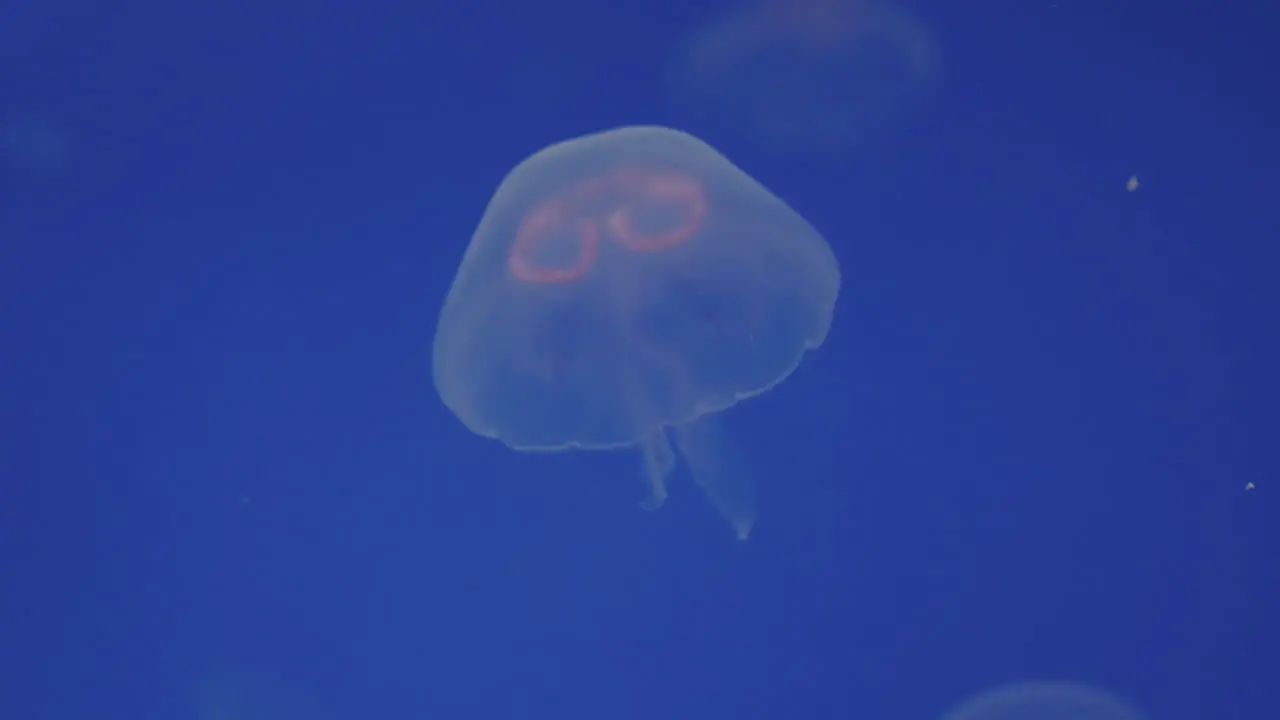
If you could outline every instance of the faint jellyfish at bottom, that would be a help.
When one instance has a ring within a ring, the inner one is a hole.
[[[433,349],[433,379],[444,404],[471,430],[521,451],[640,449],[650,494],[643,506],[654,509],[663,504],[679,450],[693,479],[744,540],[756,518],[755,487],[746,463],[710,417],[781,382],[827,335],[840,282],[838,263],[825,241],[803,218],[707,144],[685,133],[661,127],[627,127],[564,141],[539,151],[510,172],[495,193],[467,249],[440,314]]]
[[[986,691],[966,700],[945,714],[942,720],[1145,720],[1145,714],[1128,702],[1107,692],[1087,685],[1065,682],[1035,681],[1002,686]]]
[[[307,718],[311,720],[327,720],[333,716],[315,699],[297,688],[282,682],[270,672],[260,667],[236,666],[221,669],[200,677],[195,687],[195,704],[193,717],[197,720],[278,720],[282,718]]]

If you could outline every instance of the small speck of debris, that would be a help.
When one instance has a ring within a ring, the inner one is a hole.
[[[1247,482],[1245,486],[1245,490],[1247,491],[1251,491],[1255,489],[1256,485],[1252,482]]]
[[[1137,190],[1139,186],[1139,182],[1137,176],[1133,174],[1129,179],[1126,184],[1126,188],[1129,192],[1133,192]]]

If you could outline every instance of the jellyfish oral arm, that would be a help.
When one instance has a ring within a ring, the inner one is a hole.
[[[666,477],[670,475],[675,465],[675,454],[664,430],[660,429],[643,440],[640,446],[646,482],[650,489],[650,496],[641,501],[640,506],[646,510],[656,510],[662,506],[667,498]]]
[[[739,540],[747,541],[756,519],[756,499],[754,482],[743,459],[722,432],[713,417],[705,416],[691,423],[674,428],[675,440],[693,478],[716,509],[734,528]]]

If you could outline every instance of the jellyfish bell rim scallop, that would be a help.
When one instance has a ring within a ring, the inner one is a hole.
[[[755,390],[736,393],[732,399],[726,402],[695,405],[695,411],[675,422],[656,424],[651,432],[659,432],[665,428],[692,424],[700,418],[727,410],[746,400],[768,392],[788,378],[802,363],[805,355],[822,344],[825,335],[813,344],[805,346],[797,355],[792,365],[772,383],[767,386]],[[496,431],[490,431],[468,425],[464,419],[463,422],[474,434],[501,442],[511,449],[522,452],[545,453],[556,453],[575,450],[595,451],[616,450],[634,447],[640,440],[627,440],[609,443],[589,443],[575,440],[555,445],[524,445],[508,442]]]

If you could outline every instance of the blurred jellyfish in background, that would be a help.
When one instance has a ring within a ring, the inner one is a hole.
[[[121,4],[100,0],[4,0],[0,5],[0,76],[7,72],[23,73],[34,69],[25,64],[34,56],[66,46],[67,30],[86,22],[93,23],[101,14],[118,11]]]
[[[47,69],[83,51],[77,41],[85,30],[96,31],[105,13],[119,12],[119,4],[95,0],[0,0],[0,183],[29,181],[60,177],[67,171],[75,145],[67,124],[47,101],[50,80]]]
[[[938,73],[934,43],[925,28],[904,10],[876,0],[755,0],[698,32],[676,58],[671,79],[672,95],[679,112],[687,113],[693,125],[736,134],[768,151],[811,156],[840,156],[879,134],[918,102],[931,87]]]
[[[1126,701],[1099,689],[1085,685],[1066,682],[1027,682],[997,687],[966,700],[945,714],[942,720],[1144,720],[1146,715]]]
[[[331,720],[332,716],[307,694],[277,682],[270,673],[258,668],[232,667],[213,672],[202,677],[196,682],[194,720],[292,720],[298,718],[309,720]]]
[[[245,678],[231,673],[223,673],[202,679],[197,688],[195,720],[273,720],[273,713],[264,705],[258,688],[254,688]]]
[[[65,134],[38,115],[28,113],[0,119],[0,163],[22,173],[39,177],[51,177],[59,174],[66,169],[69,152],[69,142]]]

